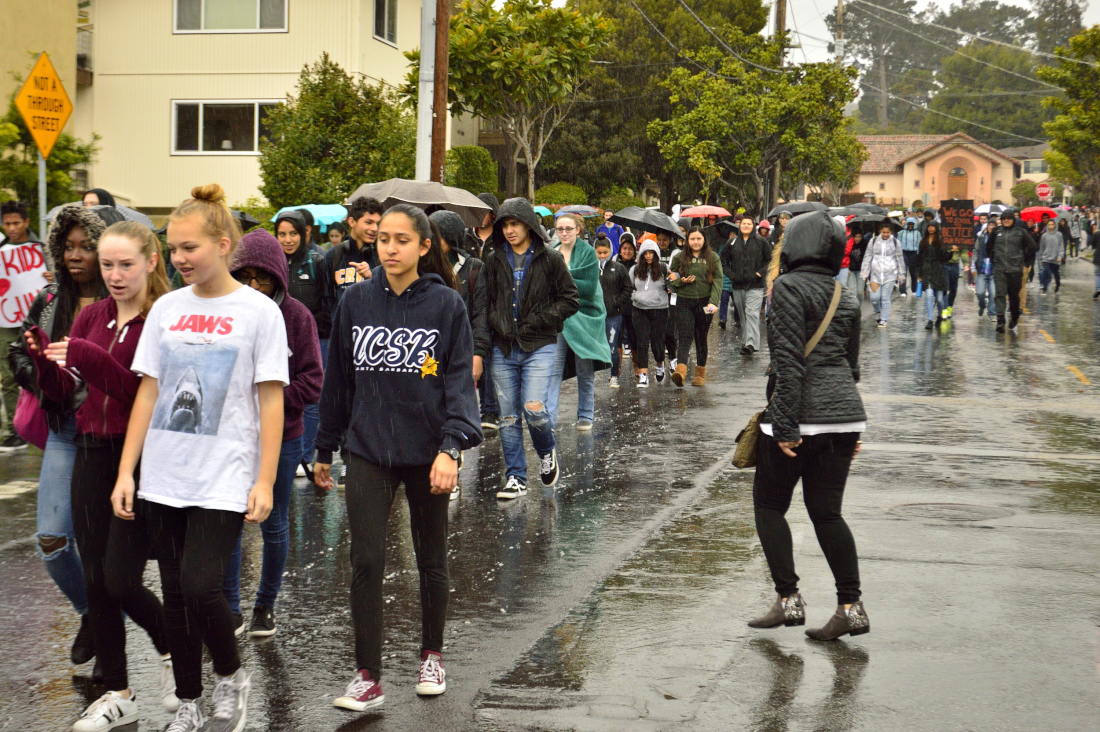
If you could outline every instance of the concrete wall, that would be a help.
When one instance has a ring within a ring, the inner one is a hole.
[[[77,88],[76,77],[77,0],[0,0],[0,74],[0,97],[6,105],[7,99],[22,84],[13,79],[10,72],[15,72],[25,79],[39,52],[46,51],[55,67],[70,98],[75,102]],[[74,127],[71,117],[64,130],[70,133]]]

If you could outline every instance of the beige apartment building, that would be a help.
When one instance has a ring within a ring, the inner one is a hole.
[[[293,93],[303,66],[316,62],[324,51],[346,70],[381,84],[401,85],[408,67],[403,52],[420,46],[420,0],[80,0],[88,19],[79,32],[86,47],[84,83],[69,87],[76,108],[67,130],[85,140],[98,133],[101,152],[88,173],[86,187],[100,187],[150,213],[165,213],[187,196],[194,184],[220,182],[234,203],[259,194],[258,139],[263,134],[266,111]],[[451,130],[461,145],[477,138],[476,126],[473,130]]]

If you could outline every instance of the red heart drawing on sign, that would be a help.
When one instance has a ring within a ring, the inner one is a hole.
[[[0,297],[3,297],[10,290],[11,286],[10,280],[5,278],[0,280]]]

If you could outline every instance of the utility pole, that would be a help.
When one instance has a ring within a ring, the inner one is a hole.
[[[836,15],[836,31],[834,49],[835,47],[836,61],[838,67],[843,65],[843,60],[845,48],[843,36],[843,0],[838,0]]]
[[[449,111],[448,100],[450,0],[436,0],[435,37],[435,58],[433,82],[433,112],[431,146],[431,181],[444,182],[445,160]]]
[[[420,63],[418,82],[417,135],[416,141],[415,178],[418,182],[432,180],[432,164],[433,100],[434,94],[436,31],[436,0],[422,0]]]
[[[762,217],[777,204],[781,182],[781,164],[777,162],[772,172],[772,179],[769,191],[767,211],[761,213]],[[786,26],[787,4],[786,0],[776,0],[775,9],[775,38],[779,39],[785,34]],[[779,62],[780,68],[785,64],[785,49],[781,53]]]

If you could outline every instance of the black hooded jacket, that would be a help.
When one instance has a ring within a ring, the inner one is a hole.
[[[489,356],[494,345],[507,355],[515,345],[527,354],[555,343],[566,319],[578,311],[580,306],[579,293],[562,255],[548,248],[536,215],[527,199],[513,198],[505,201],[498,211],[490,246],[483,255],[484,264],[475,290],[474,319],[475,356]],[[524,279],[517,317],[513,317],[514,272],[504,249],[510,246],[503,237],[502,227],[506,219],[517,219],[529,228],[533,255]]]
[[[310,246],[305,235],[305,220],[299,211],[288,211],[279,216],[276,222],[276,230],[282,221],[289,221],[302,238],[296,253],[287,256],[287,261],[290,272],[288,291],[291,297],[305,305],[315,319],[319,338],[325,339],[329,338],[331,327],[331,317],[336,305],[336,299],[333,278],[329,276],[324,253],[319,253]]]
[[[846,246],[843,228],[824,212],[814,212],[794,218],[787,224],[781,257],[788,271],[775,280],[768,320],[768,334],[771,355],[770,402],[762,422],[771,423],[775,441],[797,442],[801,437],[799,424],[838,424],[866,421],[866,416],[856,384],[859,378],[860,305],[853,290],[843,288],[839,305],[832,321],[814,350],[808,357],[804,355],[805,346],[824,319],[835,289],[835,275],[839,271]]]
[[[725,276],[730,279],[734,290],[764,288],[768,269],[772,254],[772,245],[756,232],[750,233],[747,240],[738,231],[721,250],[720,259]]]

